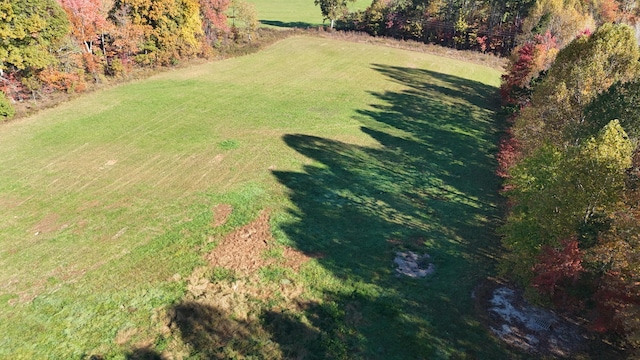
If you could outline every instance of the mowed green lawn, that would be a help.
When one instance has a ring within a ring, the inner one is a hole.
[[[167,72],[149,79],[88,94],[28,118],[0,125],[0,344],[0,358],[85,358],[91,355],[120,358],[176,351],[175,338],[182,334],[182,352],[209,358],[219,356],[221,345],[188,335],[200,333],[192,329],[168,333],[161,314],[183,303],[188,277],[224,235],[256,218],[263,208],[270,212],[272,233],[280,243],[314,256],[298,272],[276,267],[262,271],[265,286],[295,284],[301,291],[298,308],[285,311],[278,300],[251,302],[254,323],[246,325],[245,341],[223,343],[227,356],[394,359],[514,358],[491,337],[473,310],[472,290],[493,268],[497,181],[493,175],[496,132],[494,99],[500,71],[468,63],[404,50],[309,37],[293,37],[252,55]],[[397,278],[392,267],[395,252],[405,250],[429,254],[437,272],[426,279]],[[234,211],[224,227],[212,227],[214,206],[232,204]],[[211,281],[236,281],[226,274]],[[199,328],[216,332],[208,322]]]
[[[319,6],[315,5],[313,0],[248,0],[249,3],[254,4],[260,21],[263,25],[281,27],[311,27],[318,26],[323,24],[323,17]],[[350,10],[357,10],[364,9],[370,5],[372,1],[366,0],[356,0],[348,5]]]

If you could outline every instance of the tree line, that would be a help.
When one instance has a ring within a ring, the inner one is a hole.
[[[569,41],[548,31],[533,36],[515,49],[502,80],[501,94],[510,123],[500,144],[498,174],[504,178],[504,193],[508,201],[506,220],[500,231],[507,254],[501,265],[503,272],[525,287],[530,297],[587,319],[592,330],[622,335],[625,345],[634,348],[640,347],[640,65],[640,51],[634,30],[626,24],[605,23],[593,31],[586,29]]]
[[[592,330],[616,335],[626,347],[640,349],[640,60],[638,25],[640,2],[633,0],[523,0],[505,1],[483,0],[374,0],[366,10],[351,13],[347,11],[346,0],[315,0],[335,4],[331,13],[322,12],[327,19],[335,18],[339,27],[373,34],[440,44],[444,46],[510,55],[500,90],[507,125],[499,145],[497,174],[504,179],[503,194],[507,199],[504,223],[499,230],[506,254],[500,264],[501,273],[524,287],[530,299],[585,318]]]
[[[369,7],[362,11],[349,12],[346,5],[348,0],[314,0],[321,7],[325,18],[332,21],[337,20],[337,28],[366,32],[373,35],[409,39],[461,49],[471,49],[506,56],[510,54],[514,47],[527,41],[537,34],[543,34],[549,30],[562,45],[571,40],[578,30],[613,21],[635,21],[638,11],[635,0],[478,0],[374,0]]]
[[[29,99],[35,100],[55,91],[76,92],[84,91],[90,84],[102,82],[111,77],[120,77],[139,67],[152,67],[176,64],[181,60],[198,56],[209,57],[219,48],[230,42],[251,41],[259,25],[254,6],[239,0],[0,0],[0,99],[0,117],[11,117],[14,112],[12,103]],[[232,24],[229,26],[228,12],[233,14]]]

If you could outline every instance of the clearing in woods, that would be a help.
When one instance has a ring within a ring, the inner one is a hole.
[[[285,39],[259,53],[168,72],[140,81],[89,94],[29,117],[0,126],[0,331],[0,358],[59,358],[172,356],[176,359],[199,353],[201,358],[257,357],[262,358],[518,358],[503,347],[477,317],[471,296],[474,286],[492,272],[498,183],[493,173],[496,136],[495,95],[501,71],[456,60],[392,48],[303,36]],[[429,276],[413,278],[401,275],[394,268],[396,253],[428,254]]]

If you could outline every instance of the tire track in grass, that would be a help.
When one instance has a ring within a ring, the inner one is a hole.
[[[159,168],[167,164],[172,164],[173,162],[170,157],[159,155],[156,156],[147,161],[141,166],[137,166],[134,171],[126,172],[116,179],[108,186],[104,188],[104,196],[109,196],[117,193],[133,183],[139,183],[141,178],[150,181],[154,175],[159,173]]]
[[[149,165],[154,163],[158,161],[161,156],[159,155],[155,155],[142,163],[141,165],[137,166],[133,172],[129,171],[115,180],[111,182],[110,186],[117,183],[120,183],[120,179],[127,177],[131,177],[131,175],[138,174],[144,170],[144,169],[148,169]],[[104,171],[100,171],[98,176],[96,176],[81,187],[77,190],[82,191],[88,188],[100,180],[106,180],[107,177],[114,172],[114,169],[101,169]],[[133,157],[131,154],[129,157],[125,157],[123,161],[119,160],[117,161],[121,163],[125,162]],[[127,169],[119,171],[127,171]],[[102,187],[103,190],[106,187]],[[112,165],[115,166],[116,164]],[[123,166],[126,167],[126,165]]]
[[[200,185],[205,179],[209,177],[209,174],[215,170],[221,170],[222,166],[221,165],[225,158],[221,153],[215,152],[217,154],[210,159],[206,164],[206,169],[202,175],[195,181],[192,182],[192,186],[190,188],[191,192],[196,191],[203,189]],[[214,151],[210,151],[206,158],[209,158],[214,154]]]
[[[48,169],[57,164],[63,160],[68,158],[73,155],[77,153],[82,149],[86,148],[90,145],[88,144],[90,143],[86,142],[85,143],[68,152],[65,152],[60,156],[54,160],[50,161],[49,164],[41,168],[40,167],[40,171],[43,171]]]
[[[222,155],[219,163],[212,163],[212,161],[205,161],[212,155],[209,153],[203,153],[197,155],[193,154],[190,158],[189,164],[184,168],[184,173],[189,174],[193,174],[193,176],[181,177],[181,181],[179,185],[175,184],[176,188],[185,190],[178,197],[182,198],[191,194],[191,193],[203,190],[199,185],[215,167],[220,168],[220,164],[223,160]],[[196,174],[200,174],[204,169],[204,174],[201,175],[194,181]]]
[[[182,169],[177,169],[182,174],[189,174],[192,176],[173,176],[167,183],[167,187],[175,189],[177,198],[181,199],[191,195],[192,193],[205,190],[214,184],[217,184],[223,176],[218,176],[211,182],[209,186],[200,186],[200,183],[207,178],[210,173],[215,170],[221,170],[222,168],[221,164],[224,158],[220,153],[215,156],[220,156],[221,160],[217,162],[205,160],[212,156],[214,149],[210,149],[208,153],[203,153],[190,156],[188,160],[182,163]],[[195,174],[200,174],[204,168],[208,168],[198,179],[194,181]]]
[[[173,165],[170,170],[163,173],[164,174],[160,179],[156,180],[153,186],[154,188],[159,187],[168,182],[166,180],[177,176],[177,174],[183,174],[183,168],[178,165],[184,163],[183,159],[187,158],[191,156],[191,154],[183,154],[174,156],[174,160],[172,162]]]

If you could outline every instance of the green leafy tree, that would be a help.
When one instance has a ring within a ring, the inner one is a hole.
[[[245,40],[251,41],[255,35],[260,25],[257,13],[254,5],[241,0],[232,0],[231,7],[234,15],[232,29],[238,40]]]
[[[55,0],[0,0],[0,77],[5,71],[15,69],[25,72],[34,71],[47,67],[57,61],[54,56],[57,44],[70,32],[70,27],[65,13]]]
[[[314,0],[314,3],[316,6],[320,6],[322,14],[325,20],[330,20],[330,28],[334,28],[335,21],[343,15],[348,12],[348,2],[353,2],[356,0]]]
[[[15,110],[12,105],[10,101],[3,92],[0,92],[0,120],[7,120],[12,118],[15,114]]]
[[[538,86],[531,99],[531,106],[523,110],[515,125],[514,134],[522,146],[522,150],[526,154],[545,142],[549,142],[559,146],[566,146],[580,140],[573,137],[577,130],[584,122],[584,111],[588,104],[599,94],[605,91],[615,82],[625,82],[635,78],[640,73],[640,53],[633,31],[629,26],[620,24],[605,24],[590,36],[585,35],[576,39],[560,51],[544,79]]]
[[[620,123],[631,138],[637,141],[640,137],[640,78],[626,83],[617,83],[613,85],[606,91],[600,94],[586,107],[584,117],[584,123],[575,136],[586,137],[590,136],[598,132],[606,123],[612,119],[619,119]]]
[[[602,129],[598,135],[577,146],[562,150],[549,144],[543,146],[512,168],[509,182],[513,189],[507,193],[515,204],[502,229],[504,245],[511,251],[507,258],[506,267],[522,282],[527,283],[533,278],[532,270],[543,247],[557,248],[561,246],[561,240],[578,235],[585,224],[589,224],[600,214],[608,214],[620,209],[625,187],[626,171],[631,165],[632,155],[634,147],[617,120],[613,120]]]

